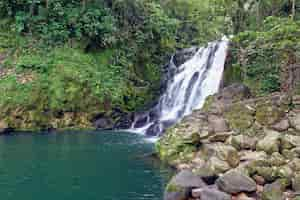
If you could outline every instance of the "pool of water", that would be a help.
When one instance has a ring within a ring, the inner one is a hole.
[[[153,152],[153,144],[148,142],[141,136],[134,134],[119,132],[85,132],[77,133],[63,132],[65,133],[45,134],[20,134],[9,136],[0,136],[0,198],[4,200],[161,200],[163,191],[166,181],[172,173],[153,159],[149,158],[148,154]]]

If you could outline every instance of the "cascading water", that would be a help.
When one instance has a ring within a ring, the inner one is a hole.
[[[185,116],[191,114],[193,110],[202,108],[206,98],[211,95],[217,93],[222,79],[228,46],[228,38],[224,38],[220,41],[209,43],[207,47],[199,48],[190,59],[176,67],[174,55],[169,64],[169,70],[167,75],[168,79],[167,86],[165,91],[160,98],[156,106],[146,112],[140,113],[135,115],[134,123],[132,124],[131,131],[142,133],[151,136],[158,136],[162,134],[165,129],[178,122]]]

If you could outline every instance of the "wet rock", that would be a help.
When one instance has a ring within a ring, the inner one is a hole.
[[[164,196],[164,200],[184,200],[188,198],[193,188],[201,188],[206,186],[206,184],[202,181],[200,177],[196,175],[189,170],[183,170],[173,177],[167,186],[165,192]]]
[[[267,184],[264,188],[262,195],[262,200],[283,200],[284,192],[285,189],[281,182],[279,180],[271,184]]]
[[[280,146],[280,142],[281,134],[278,132],[269,130],[265,130],[266,134],[266,135],[262,140],[258,141],[258,142],[256,147],[258,151],[263,151],[269,154],[271,154],[275,152],[279,152]]]
[[[94,128],[95,127],[98,129],[111,129],[113,126],[113,124],[111,120],[105,117],[101,117],[97,119],[96,119],[93,124],[94,124]]]
[[[178,67],[183,64],[193,56],[198,50],[198,48],[196,47],[191,47],[193,48],[189,48],[183,49],[181,50],[176,52],[174,56],[174,64]]]
[[[8,124],[3,121],[0,120],[0,134],[4,134],[8,132],[9,131],[9,127]]]
[[[281,121],[277,123],[272,126],[273,129],[280,132],[287,131],[289,129],[290,125],[289,121],[288,119],[285,119],[281,120]]]
[[[196,189],[192,191],[192,194],[194,198],[200,198],[202,200],[231,200],[231,196],[214,188],[203,188],[199,189]]]
[[[296,129],[298,131],[300,131],[300,113],[296,113],[289,118],[289,119],[292,127]]]
[[[233,170],[226,173],[217,180],[216,183],[221,190],[228,193],[232,194],[236,194],[242,192],[252,192],[256,191],[256,183],[249,177],[236,171]]]

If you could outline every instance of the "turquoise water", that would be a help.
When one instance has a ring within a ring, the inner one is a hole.
[[[125,133],[92,132],[84,133],[32,134],[24,134],[12,136],[0,136],[0,198],[4,200],[161,200],[164,186],[166,181],[170,174],[170,171],[163,167],[154,160],[145,155],[153,152],[153,144],[146,141],[141,136]]]

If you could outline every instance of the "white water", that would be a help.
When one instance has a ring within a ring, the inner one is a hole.
[[[225,61],[227,56],[228,42],[228,38],[224,38],[220,41],[209,43],[207,47],[202,47],[188,60],[183,64],[177,67],[174,63],[174,57],[170,60],[169,68],[174,69],[171,76],[170,80],[168,80],[167,87],[164,94],[161,96],[157,105],[149,111],[135,115],[135,120],[132,126],[131,131],[137,132],[153,136],[159,136],[165,129],[181,120],[183,117],[191,114],[193,110],[201,109],[207,97],[218,92],[221,82],[223,74]]]

